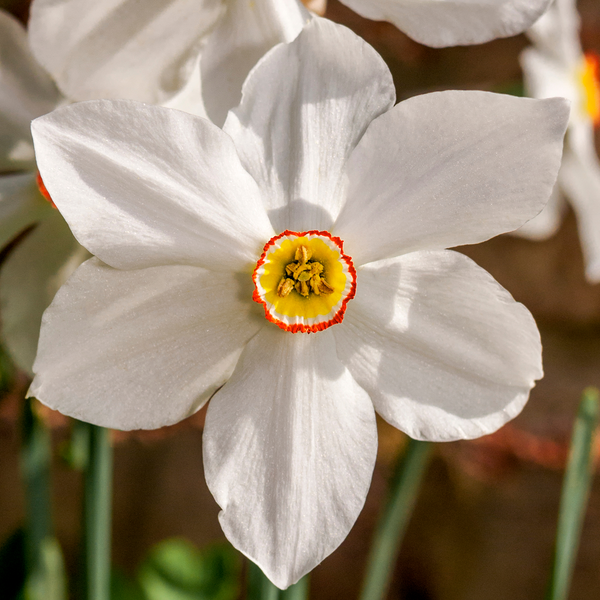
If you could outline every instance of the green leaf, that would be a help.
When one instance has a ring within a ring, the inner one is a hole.
[[[161,542],[151,550],[139,569],[138,578],[148,600],[235,600],[239,593],[239,580],[241,564],[239,554],[229,544],[217,544],[200,551],[190,542],[182,538],[175,538]]]
[[[573,431],[568,462],[563,484],[559,512],[554,561],[546,598],[550,600],[567,600],[570,585],[593,474],[593,442],[600,415],[600,403],[598,389],[588,388],[583,393]]]
[[[146,600],[146,596],[137,581],[129,577],[119,569],[113,568],[111,576],[110,596],[111,600]]]
[[[380,517],[370,552],[365,579],[360,597],[361,600],[382,600],[386,595],[393,567],[396,561],[403,536],[411,516],[430,457],[432,445],[428,442],[409,439],[406,450],[399,460],[390,484],[388,498]]]
[[[66,576],[62,554],[58,541],[52,537],[47,537],[40,543],[39,552],[39,562],[34,570],[27,578],[25,585],[25,592],[24,596],[25,600],[65,600],[67,596],[67,589]]]
[[[21,596],[25,581],[26,574],[25,551],[25,535],[24,531],[21,527],[8,537],[0,548],[0,589],[5,600],[16,600]]]

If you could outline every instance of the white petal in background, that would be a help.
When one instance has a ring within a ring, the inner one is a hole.
[[[204,460],[207,483],[221,508],[220,521],[226,535],[233,545],[255,562],[278,587],[286,588],[312,569],[336,548],[345,538],[362,508],[371,480],[377,445],[375,417],[371,401],[338,360],[334,341],[330,331],[310,335],[285,333],[269,324],[248,344],[230,380],[209,403],[204,435]]]
[[[370,122],[393,105],[395,93],[389,70],[379,55],[367,44],[349,30],[326,20],[315,17],[293,43],[277,47],[258,64],[245,83],[241,106],[230,114],[224,128],[234,139],[244,165],[259,184],[275,231],[291,230],[329,229],[344,197],[344,170],[347,159]]]
[[[533,25],[526,33],[538,49],[551,58],[560,63],[574,65],[581,59],[582,51],[579,39],[580,19],[576,6],[576,0],[554,0],[549,8]]]
[[[591,123],[579,122],[573,124],[569,129],[567,136],[567,142],[561,170],[559,174],[559,184],[572,205],[576,214],[579,234],[585,261],[585,270],[586,276],[591,283],[600,283],[600,165],[594,142],[594,133]]]
[[[60,99],[60,95],[50,77],[40,66],[30,52],[27,40],[27,33],[21,24],[7,12],[0,10],[0,172],[4,170],[18,170],[35,168],[30,129],[31,120],[54,109]]]
[[[242,86],[247,75],[261,57],[277,43],[293,41],[310,17],[299,0],[228,0],[226,13],[207,39],[206,47],[202,50],[201,67],[202,89],[207,113],[212,120],[221,127],[224,122],[228,111],[240,103]]]
[[[579,108],[576,104],[581,102],[581,94],[578,87],[576,66],[562,61],[558,61],[544,52],[540,52],[536,48],[528,47],[520,54],[520,61],[523,72],[525,87],[529,96],[537,98],[565,97],[572,103],[571,107],[572,111],[579,112]]]
[[[349,303],[343,323],[332,328],[337,344],[338,355],[358,383],[369,392],[379,414],[392,424],[416,439],[443,441],[477,437],[493,432],[521,411],[536,380],[542,377],[540,337],[533,318],[524,306],[518,303],[486,272],[465,256],[452,251],[424,251],[367,265],[358,270],[356,297]]]
[[[2,248],[25,229],[54,211],[50,204],[40,193],[36,181],[36,175],[32,173],[18,173],[16,174],[0,176],[0,248]]]
[[[175,423],[195,412],[229,377],[245,344],[265,323],[257,304],[251,301],[251,277],[218,273],[194,267],[159,267],[125,272],[113,269],[93,258],[82,265],[59,291],[44,316],[37,358],[34,367],[35,377],[29,393],[49,406],[69,416],[99,425],[117,429],[151,429]]]
[[[348,161],[347,170],[350,181],[347,200],[331,232],[345,240],[345,249],[356,265],[421,249],[437,249],[480,242],[499,234],[516,229],[541,211],[550,196],[558,172],[569,111],[568,104],[564,99],[534,100],[484,92],[450,91],[417,96],[401,103],[373,122]]]
[[[91,255],[77,243],[64,220],[56,209],[50,208],[49,212],[29,234],[11,251],[0,269],[0,312],[2,316],[2,337],[13,359],[22,370],[31,374],[36,353],[43,312],[48,307],[59,288],[79,265]]]
[[[231,139],[209,121],[186,113],[129,101],[91,101],[65,107],[35,121],[32,126],[38,165],[48,191],[79,241],[93,254],[112,266],[127,269],[168,264],[191,264],[209,268],[235,270],[252,269],[264,245],[274,234],[260,198],[258,187],[250,175],[243,169]]]
[[[363,16],[373,20],[385,20],[391,22],[416,41],[429,46],[438,47],[484,43],[495,38],[512,36],[522,32],[533,24],[536,20],[549,6],[550,0],[363,0],[340,0],[345,4]]]
[[[74,101],[99,98],[126,98],[155,103],[165,102],[182,88],[190,76],[204,38],[222,14],[224,8],[222,0],[94,0],[33,0],[29,25],[31,47],[38,60],[54,78],[65,95]]]

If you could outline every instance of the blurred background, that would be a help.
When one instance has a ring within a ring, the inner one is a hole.
[[[529,600],[543,597],[551,563],[563,470],[570,433],[581,393],[587,385],[600,386],[600,286],[586,283],[574,216],[569,210],[557,234],[547,241],[533,242],[506,235],[476,246],[459,249],[486,269],[534,314],[543,337],[545,378],[535,388],[521,416],[495,434],[475,441],[437,444],[396,567],[389,598],[417,600]],[[148,433],[115,433],[113,562],[126,573],[133,573],[150,547],[166,538],[183,535],[199,547],[224,539],[217,519],[218,509],[204,482],[201,445],[203,413],[176,426]],[[520,51],[529,44],[523,35],[478,46],[436,49],[419,46],[390,24],[369,22],[334,0],[329,0],[326,16],[351,28],[376,48],[392,70],[399,100],[440,89],[478,89],[511,93],[521,90]],[[380,451],[372,485],[364,510],[344,544],[313,571],[310,596],[316,600],[355,599],[358,594],[372,533],[393,465],[406,440],[402,434],[380,421]],[[29,382],[20,374],[0,398],[0,543],[21,524],[24,514],[24,499],[19,468],[19,404]],[[67,421],[57,414],[41,410],[51,427],[55,454],[53,466],[54,521],[70,574],[76,570],[80,528],[81,475],[69,468],[59,455],[67,437]],[[596,476],[584,527],[570,598],[576,600],[600,599],[600,479]],[[600,1],[580,0],[582,48],[600,53]],[[26,23],[28,1],[3,0],[0,4]]]

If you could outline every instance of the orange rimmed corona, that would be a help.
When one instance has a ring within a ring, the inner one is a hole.
[[[57,208],[52,199],[45,185],[39,172],[39,170],[36,175],[36,180],[37,186],[42,196],[51,204],[53,208]]]
[[[266,318],[286,331],[294,333],[311,333],[324,330],[334,324],[342,322],[348,301],[354,297],[356,288],[356,272],[350,257],[344,253],[342,240],[325,231],[294,232],[287,230],[273,238],[267,243],[253,273],[255,288],[253,299],[264,306]]]
[[[599,76],[600,70],[600,57],[596,54],[592,52],[585,52],[584,59],[580,71],[579,76],[583,93],[583,109],[589,116],[593,123],[597,128],[600,124],[600,80]]]

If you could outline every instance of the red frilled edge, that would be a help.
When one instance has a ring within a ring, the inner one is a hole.
[[[270,239],[265,245],[262,253],[253,272],[253,280],[255,287],[253,294],[253,300],[263,305],[266,319],[286,331],[293,333],[313,333],[324,330],[331,326],[342,322],[344,317],[348,301],[355,297],[356,289],[356,271],[353,264],[352,259],[343,252],[343,239],[333,236],[327,231],[310,230],[303,232],[297,232],[286,230]],[[297,324],[288,324],[283,322],[276,318],[269,312],[266,301],[262,299],[258,291],[257,284],[257,273],[259,269],[265,262],[268,251],[279,239],[290,236],[303,237],[308,235],[313,235],[327,238],[333,242],[339,248],[341,259],[347,264],[348,272],[352,279],[350,290],[346,297],[342,300],[342,304],[334,316],[329,320],[313,325]]]

